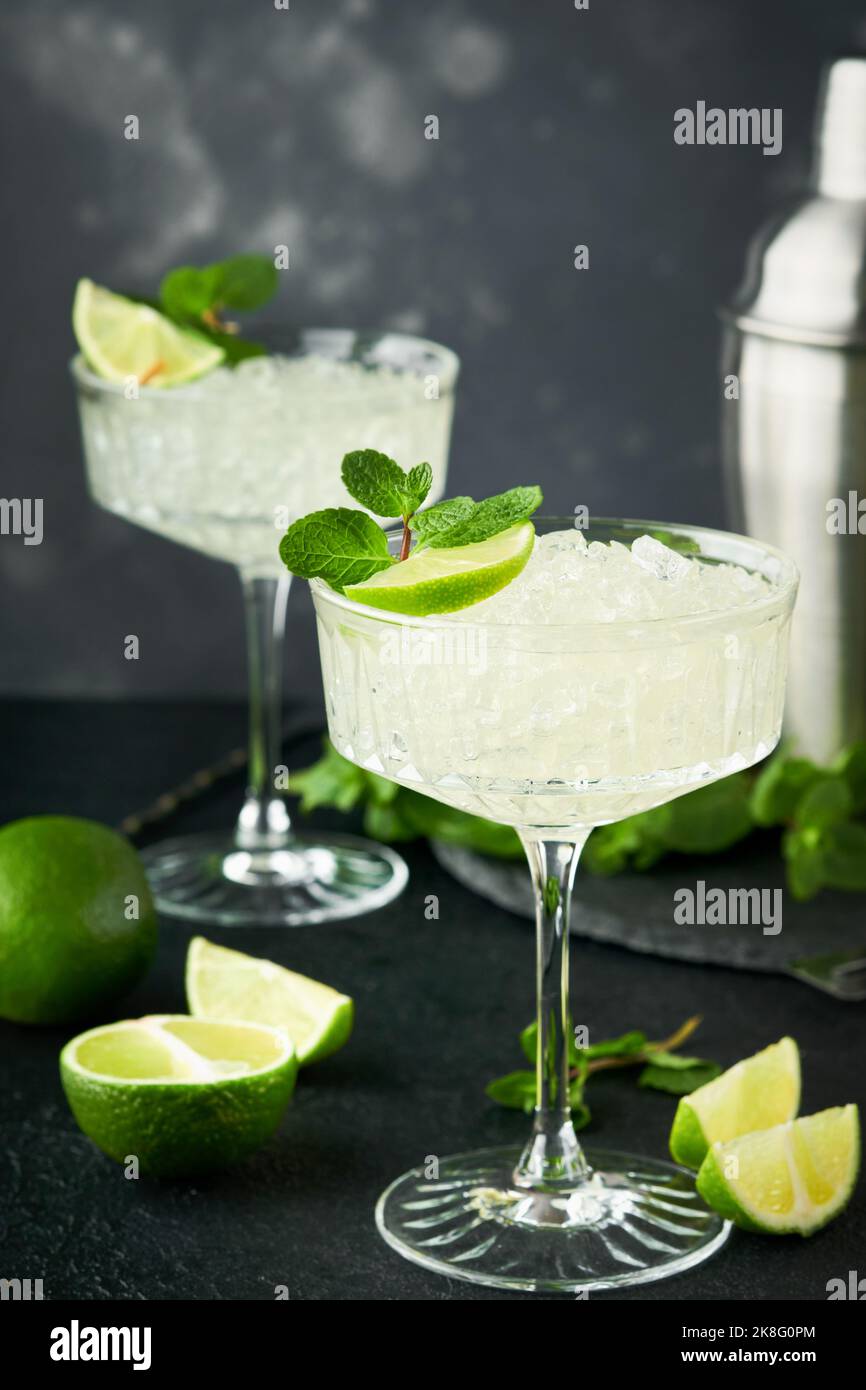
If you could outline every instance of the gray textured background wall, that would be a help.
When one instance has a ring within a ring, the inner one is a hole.
[[[99,512],[86,497],[67,362],[72,346],[68,313],[75,281],[83,274],[117,287],[152,288],[169,265],[287,243],[293,264],[283,279],[279,314],[298,323],[385,325],[422,331],[455,347],[465,360],[451,456],[456,490],[481,493],[530,479],[543,483],[550,507],[717,522],[723,518],[716,429],[721,396],[715,311],[739,277],[745,241],[770,206],[803,181],[819,63],[831,52],[866,41],[866,16],[856,0],[595,0],[582,12],[569,0],[297,0],[279,12],[270,0],[66,0],[4,0],[0,29],[4,331],[0,495],[44,498],[44,542],[27,548],[17,536],[0,536],[0,691],[52,694],[238,693],[244,684],[240,599],[233,571]],[[673,143],[673,111],[701,99],[716,105],[784,108],[784,151],[775,159],[751,147],[687,148]],[[318,676],[307,595],[296,587],[289,620],[289,659],[304,693],[317,696]],[[131,631],[142,638],[139,662],[123,660],[122,638]],[[573,269],[574,244],[590,246],[590,270]],[[122,138],[128,113],[140,118],[140,141]],[[440,141],[424,140],[424,117],[439,116]]]

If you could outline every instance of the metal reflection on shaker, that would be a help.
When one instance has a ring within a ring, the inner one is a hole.
[[[723,373],[737,383],[723,410],[723,440],[729,496],[736,526],[790,554],[801,570],[801,590],[792,630],[786,730],[801,753],[825,761],[852,739],[866,737],[866,534],[830,523],[837,499],[866,498],[866,56],[850,56],[834,60],[825,70],[817,113],[815,167],[810,191],[776,214],[757,234],[749,250],[744,281],[726,317]]]

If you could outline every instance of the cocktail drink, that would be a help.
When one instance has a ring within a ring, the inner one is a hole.
[[[420,1167],[397,1180],[380,1199],[376,1217],[384,1238],[410,1259],[454,1277],[512,1288],[581,1289],[643,1282],[682,1270],[711,1254],[726,1239],[727,1225],[698,1196],[692,1176],[668,1161],[581,1149],[570,1117],[568,1039],[571,1028],[592,1023],[583,1005],[573,1010],[568,993],[568,927],[572,885],[580,851],[593,827],[645,810],[760,760],[778,741],[784,696],[789,620],[796,591],[796,571],[783,555],[751,540],[702,528],[629,521],[600,521],[584,530],[545,519],[525,569],[494,596],[450,614],[419,618],[372,608],[312,579],[331,739],[341,753],[363,767],[463,810],[515,827],[527,852],[537,903],[537,1102],[532,1133],[524,1150],[496,1149],[441,1159],[434,1179]]]
[[[277,923],[292,925],[353,915],[389,901],[405,884],[406,868],[394,851],[353,837],[332,836],[311,842],[293,833],[279,782],[282,639],[290,578],[278,557],[279,538],[293,518],[312,509],[346,504],[348,498],[340,479],[339,459],[356,444],[429,460],[433,474],[432,500],[440,496],[445,482],[458,360],[452,352],[429,341],[395,333],[363,335],[347,330],[307,330],[271,339],[269,355],[214,370],[189,384],[162,388],[107,380],[93,373],[80,355],[73,360],[89,486],[97,503],[125,519],[239,568],[245,597],[251,691],[249,786],[235,831],[173,840],[146,851],[145,860],[159,908],[181,917],[232,924]]]

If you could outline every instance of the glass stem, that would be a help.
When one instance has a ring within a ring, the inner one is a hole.
[[[590,831],[586,829],[569,841],[539,839],[521,831],[521,838],[530,866],[536,902],[536,995],[537,1003],[536,1102],[532,1134],[514,1173],[515,1182],[522,1187],[549,1190],[574,1185],[587,1177],[589,1170],[573,1127],[569,1097],[569,1037],[572,1027],[569,994],[569,910],[574,877],[579,857]]]
[[[246,798],[236,826],[236,843],[243,850],[269,850],[285,848],[291,841],[291,826],[285,800],[275,789],[275,775],[281,756],[282,702],[282,669],[286,607],[291,578],[288,574],[277,578],[263,577],[241,571],[244,598],[248,656],[249,690],[249,754]]]

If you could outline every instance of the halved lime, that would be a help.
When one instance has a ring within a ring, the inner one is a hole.
[[[292,1043],[282,1031],[255,1023],[200,1020],[183,1015],[147,1017],[98,1027],[77,1036],[64,1047],[60,1059],[61,1080],[77,1124],[104,1153],[122,1164],[136,1157],[141,1174],[168,1177],[211,1171],[240,1162],[264,1144],[277,1128],[294,1089],[298,1064]]]
[[[124,382],[132,378],[149,387],[169,387],[193,380],[217,366],[225,356],[223,349],[194,331],[179,327],[154,308],[130,300],[95,284],[88,279],[80,279],[76,290],[72,319],[74,332],[84,357],[97,374],[111,381]]]
[[[710,1145],[790,1120],[797,1114],[800,1097],[800,1060],[796,1041],[786,1037],[751,1057],[742,1060],[718,1077],[680,1100],[670,1135],[670,1150],[676,1162],[698,1170]]]
[[[722,1143],[714,1143],[705,1157],[697,1177],[697,1189],[712,1208],[743,1229],[762,1233],[810,1235],[825,1225],[848,1204],[860,1165],[859,1118],[856,1104],[833,1108]]]
[[[459,610],[490,596],[504,587],[524,568],[532,551],[535,535],[533,524],[525,520],[484,541],[451,548],[426,549],[358,584],[346,586],[345,593],[351,599],[375,607],[414,616],[423,616]]]
[[[202,937],[194,937],[189,946],[186,968],[186,995],[191,1013],[197,1017],[233,1018],[263,1023],[282,1030],[293,1040],[300,1067],[332,1054],[346,1043],[353,1027],[354,1007],[352,999],[327,986],[272,962],[213,944]]]

